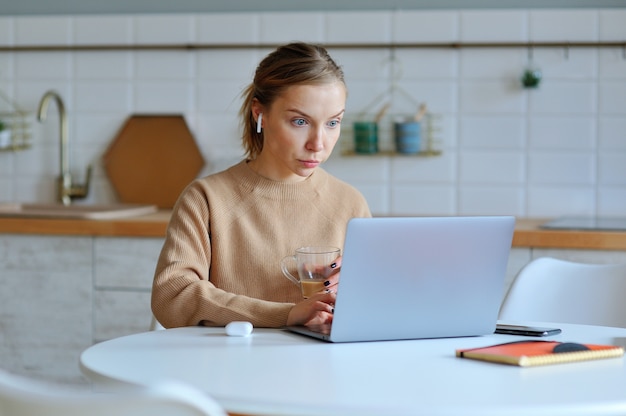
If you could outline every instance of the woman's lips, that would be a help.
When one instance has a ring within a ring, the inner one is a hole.
[[[307,168],[313,168],[317,167],[320,163],[319,161],[313,160],[301,160],[300,162]]]

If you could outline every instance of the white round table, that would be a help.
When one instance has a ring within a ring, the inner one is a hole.
[[[187,327],[132,335],[96,344],[83,352],[80,361],[82,372],[103,389],[122,384],[146,385],[159,380],[174,379],[186,382],[202,389],[214,397],[230,412],[259,415],[360,415],[557,415],[626,414],[626,368],[623,358],[609,359],[527,368],[456,358],[455,350],[531,338],[506,335],[422,340],[331,344],[281,330],[256,328],[250,337],[227,337],[223,328]],[[545,339],[576,342],[626,345],[626,329],[550,323],[530,323],[539,326],[556,326],[563,329],[562,334]]]

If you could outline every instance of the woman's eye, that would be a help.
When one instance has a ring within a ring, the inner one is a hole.
[[[301,118],[300,119],[296,119],[292,122],[296,125],[299,126],[303,126],[307,124],[305,120]]]
[[[331,120],[328,124],[329,127],[336,127],[340,124],[340,120]]]

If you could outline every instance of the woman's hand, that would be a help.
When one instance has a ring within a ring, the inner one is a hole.
[[[315,295],[296,304],[294,306],[289,313],[287,323],[288,326],[297,325],[315,325],[331,323],[333,318],[334,306],[336,295],[335,293],[321,293]]]
[[[331,323],[332,321],[340,270],[342,261],[341,255],[330,265],[324,273],[327,277],[324,291],[316,294],[311,297],[296,304],[289,313],[288,318],[287,325],[315,325]]]

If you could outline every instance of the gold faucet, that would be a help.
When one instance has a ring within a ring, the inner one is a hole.
[[[88,165],[86,180],[85,184],[78,184],[74,185],[70,169],[69,143],[67,121],[67,116],[63,102],[59,94],[54,91],[49,91],[45,93],[40,102],[38,112],[38,120],[42,122],[46,120],[48,106],[51,99],[56,100],[60,118],[60,168],[61,172],[58,181],[58,198],[63,204],[67,206],[71,204],[73,198],[85,198],[88,193],[92,170],[92,166]]]

